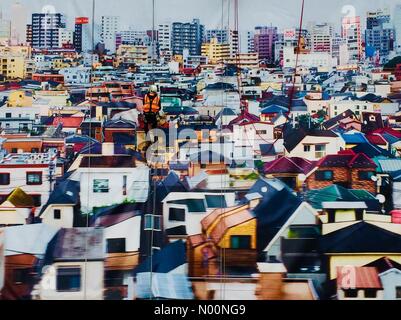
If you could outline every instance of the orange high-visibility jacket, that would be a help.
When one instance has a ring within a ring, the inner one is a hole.
[[[152,113],[157,113],[160,111],[161,105],[160,97],[156,94],[149,93],[145,95],[144,99],[143,112],[145,113],[154,112]]]

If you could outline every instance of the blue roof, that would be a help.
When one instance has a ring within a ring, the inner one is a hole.
[[[98,141],[86,135],[78,135],[74,134],[66,138],[65,142],[69,144],[78,143],[89,143],[89,141],[95,143]]]
[[[387,133],[383,133],[381,134],[382,136],[388,143],[393,144],[399,141],[401,139],[397,139],[399,138],[393,136],[393,135]]]
[[[379,147],[374,146],[370,143],[361,143],[351,149],[357,153],[363,153],[369,157],[371,159],[379,156],[383,156],[392,158],[394,157],[390,152]]]
[[[150,256],[143,262],[139,265],[133,271],[134,275],[145,272],[163,273],[167,273],[186,263],[186,248],[185,244],[182,240],[178,240],[178,241],[171,243],[166,246],[161,250],[154,253],[151,260]],[[152,262],[152,268],[150,267]]]
[[[366,139],[364,134],[359,132],[358,133],[348,134],[350,133],[345,133],[341,135],[341,136],[346,143],[347,144],[354,144],[367,143],[367,139]]]
[[[262,108],[261,114],[276,113],[284,113],[288,112],[288,108],[278,105],[271,105],[267,107],[263,109]]]

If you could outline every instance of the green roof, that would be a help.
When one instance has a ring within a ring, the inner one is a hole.
[[[306,195],[307,201],[316,209],[322,209],[322,202],[345,201],[354,201],[375,200],[375,198],[372,194],[365,190],[359,189],[347,189],[338,185],[333,184],[333,185],[321,189],[313,190],[308,191]]]

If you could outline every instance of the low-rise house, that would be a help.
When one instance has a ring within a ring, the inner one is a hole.
[[[30,225],[17,226],[4,228],[2,231],[4,235],[4,264],[5,272],[4,285],[0,293],[0,299],[9,300],[22,300],[31,298],[31,293],[38,280],[39,269],[41,267],[49,244],[57,234],[59,228],[42,224],[32,224]]]
[[[211,211],[220,208],[227,208],[233,206],[235,203],[235,193],[233,192],[215,193],[187,191],[188,192],[170,192],[163,200],[163,226],[169,238],[185,237],[202,233],[201,232],[201,220]]]
[[[87,192],[81,192],[80,197],[81,208],[83,212],[89,212],[95,207],[109,206],[117,203],[121,203],[126,200],[140,202],[144,202],[148,199],[149,183],[149,168],[143,163],[137,160],[134,156],[124,155],[87,155],[82,157],[80,162],[76,164],[76,170],[71,174],[70,179],[80,182],[80,190],[84,190]]]
[[[61,131],[67,134],[75,134],[80,132],[81,125],[84,119],[83,115],[78,114],[76,115],[58,117],[54,117],[52,123],[53,126],[57,128],[59,126],[61,127]]]
[[[47,300],[103,300],[104,296],[104,262],[105,256],[103,230],[99,228],[73,228],[69,229],[61,229],[57,234],[53,241],[53,245],[49,247],[46,254],[48,259],[44,268],[42,268],[42,277],[40,283],[36,286],[33,294],[34,299]]]
[[[319,252],[324,255],[327,263],[327,269],[328,279],[332,280],[337,277],[337,267],[350,266],[364,266],[371,262],[381,258],[386,257],[398,263],[401,263],[401,255],[399,249],[401,244],[400,225],[389,223],[382,223],[374,222],[360,221],[347,226],[319,237]]]
[[[224,250],[224,259],[226,267],[250,267],[255,266],[257,255],[257,220],[251,210],[252,203],[224,209],[216,209],[213,211],[201,221],[202,229],[206,239],[210,239],[216,247],[217,251]]]
[[[250,156],[247,153],[243,155],[240,153],[244,153],[244,149],[250,148],[253,153],[253,157],[260,153],[260,145],[267,143],[275,143],[274,128],[274,124],[270,122],[256,121],[248,121],[233,125],[233,134],[232,138],[234,142],[235,149],[238,149],[242,152],[234,151],[235,159],[241,160],[243,159],[247,161],[246,156]]]
[[[300,190],[305,180],[306,176],[315,166],[316,162],[307,160],[302,158],[294,157],[292,158],[283,156],[273,161],[264,164],[263,171],[266,176],[270,175],[281,180],[287,184],[291,188],[295,190]]]
[[[344,151],[334,155],[328,155],[319,161],[314,169],[307,174],[306,183],[309,189],[320,189],[335,184],[340,185],[346,188],[357,189],[364,189],[375,194],[377,191],[376,183],[372,178],[376,173],[377,165],[367,156],[363,153],[356,153],[353,151]]]
[[[378,270],[380,280],[383,287],[383,300],[396,300],[401,299],[401,265],[398,263],[386,257],[372,262],[367,265],[369,267],[374,267]]]
[[[383,300],[383,288],[376,267],[350,267],[344,266],[342,267],[337,267],[337,300]]]
[[[19,187],[33,198],[35,203],[35,207],[41,208],[43,204],[47,202],[51,189],[56,178],[61,176],[63,169],[61,164],[57,163],[57,155],[48,153],[39,153],[27,154],[10,154],[4,157],[0,162],[0,183],[2,190],[0,197],[3,196],[3,199],[9,195],[12,191]]]
[[[33,223],[33,219],[35,204],[33,198],[29,195],[24,192],[21,188],[16,188],[0,205],[0,226],[4,227],[11,226],[21,225]]]
[[[79,190],[80,185],[79,181],[69,180],[71,179],[67,179],[57,182],[47,202],[43,207],[39,215],[42,223],[55,226],[62,228],[66,228],[81,227],[85,226],[85,222],[81,216],[80,209],[80,202]]]
[[[320,272],[321,263],[319,257],[316,253],[316,239],[319,234],[317,226],[317,212],[310,205],[291,193],[287,188],[282,190],[274,192],[266,196],[261,200],[259,205],[255,207],[254,212],[257,218],[258,244],[258,249],[260,256],[263,261],[274,262],[281,261],[286,267],[289,273],[305,273]]]
[[[284,135],[284,139],[285,155],[289,157],[298,157],[310,160],[319,160],[327,155],[336,154],[341,150],[345,149],[345,142],[341,137],[332,131],[324,131],[318,130],[307,132],[301,129],[299,130],[294,130]]]
[[[117,295],[122,298],[126,298],[128,294],[127,291],[132,271],[139,263],[141,232],[141,221],[143,217],[142,204],[121,204],[96,210],[91,226],[98,228],[104,228],[103,234],[104,238],[104,245],[106,249],[105,268],[105,287],[106,291],[105,295],[106,299]]]
[[[126,140],[126,143],[132,145],[136,145],[136,136],[135,138],[136,130],[136,124],[131,121],[123,119],[115,119],[117,120],[112,120],[105,122],[104,127],[104,142],[112,143],[113,142],[118,142],[122,140],[122,139]]]

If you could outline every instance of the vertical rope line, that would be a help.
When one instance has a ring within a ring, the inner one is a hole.
[[[88,160],[88,174],[87,197],[87,201],[89,205],[90,191],[90,180],[91,160],[92,140],[91,142],[92,128],[92,117],[91,112],[92,114],[93,92],[93,71],[95,48],[95,21],[94,23],[95,17],[95,12],[96,0],[92,0],[92,8],[91,33],[92,31],[91,38],[91,44],[92,48],[91,59],[91,74],[89,90],[90,88],[89,113],[89,123],[88,146],[88,151],[89,155]],[[84,277],[85,281],[84,286],[84,300],[87,300],[87,289],[86,285],[87,283],[87,279],[88,271],[87,273],[88,261],[88,254],[87,252],[88,248],[89,216],[89,211],[86,214],[86,230],[87,232],[85,236],[85,260]]]
[[[152,206],[151,226],[150,261],[150,293],[151,291],[150,300],[154,298],[152,289],[153,277],[153,254],[154,232],[154,222],[156,211],[155,213],[156,207],[156,181],[153,182],[154,178],[151,170],[150,179],[150,188],[153,189],[151,196],[153,197]],[[152,0],[152,80],[154,84],[155,78],[155,70],[154,66],[155,60],[155,34],[154,36],[155,28],[155,0]],[[149,202],[152,199],[148,199]]]

